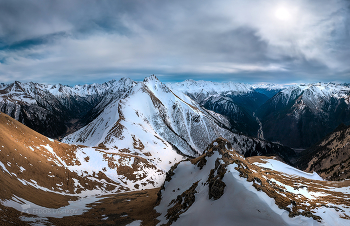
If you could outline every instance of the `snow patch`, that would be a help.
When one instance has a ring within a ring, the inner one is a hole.
[[[285,174],[302,177],[313,180],[324,180],[315,172],[311,173],[307,173],[303,171],[299,170],[284,163],[274,159],[264,159],[265,163],[257,162],[252,163],[258,166],[266,168],[280,172]]]

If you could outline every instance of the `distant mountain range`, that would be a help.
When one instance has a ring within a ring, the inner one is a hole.
[[[108,100],[107,96],[110,98],[123,94],[132,84],[131,79],[122,79],[117,82],[113,80],[107,83],[77,86],[71,87],[59,84],[53,85],[47,85],[35,83],[26,83],[16,82],[9,84],[0,84],[0,110],[40,133],[53,138],[58,138],[85,125],[93,113],[98,110],[97,108],[107,104]]]
[[[226,118],[228,129],[234,132],[261,138],[295,148],[307,148],[318,142],[340,124],[350,124],[350,110],[349,106],[350,89],[348,84],[321,83],[311,84],[287,85],[266,84],[252,85],[237,83],[218,83],[203,81],[186,80],[180,83],[169,83],[164,85],[174,92],[182,93],[186,95],[204,109],[220,114]],[[118,81],[114,80],[106,83],[77,86],[71,87],[58,84],[54,85],[46,85],[34,83],[22,83],[0,84],[0,110],[18,120],[33,129],[52,138],[61,138],[81,128],[94,120],[104,109],[107,105],[131,91],[139,82],[124,78]]]
[[[350,124],[350,107],[349,103],[350,93],[350,87],[347,85],[328,83],[327,84],[319,83],[315,84],[293,86],[283,90],[264,103],[257,111],[257,116],[261,119],[265,139],[277,141],[287,146],[299,148],[307,148],[318,142],[342,123]]]

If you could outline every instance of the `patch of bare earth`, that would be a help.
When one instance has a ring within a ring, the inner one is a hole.
[[[20,220],[20,218],[22,215],[22,213],[10,207],[7,207],[0,204],[0,225],[3,226],[11,226],[16,225],[21,226],[25,226],[29,225],[29,224]]]
[[[55,225],[75,225],[79,226],[92,225],[126,225],[137,220],[141,220],[143,226],[154,226],[159,222],[156,219],[159,215],[154,209],[157,197],[157,193],[159,189],[148,189],[148,190],[129,192],[106,196],[105,198],[97,202],[87,205],[92,208],[90,209],[82,215],[59,218],[49,218],[49,221]]]

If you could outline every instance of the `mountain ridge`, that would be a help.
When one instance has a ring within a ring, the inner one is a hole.
[[[167,177],[158,194],[157,205],[155,209],[162,214],[157,219],[161,222],[157,225],[169,225],[200,224],[211,225],[215,224],[226,225],[331,225],[335,222],[340,225],[346,225],[348,221],[348,202],[342,198],[347,196],[346,188],[350,184],[346,181],[331,183],[324,181],[316,173],[310,174],[299,171],[272,158],[260,157],[245,158],[237,153],[228,141],[222,138],[218,138],[210,144],[202,156],[195,159],[183,161],[176,165],[167,173]],[[336,213],[333,209],[335,202],[337,207],[344,215]],[[329,194],[333,198],[328,198]]]

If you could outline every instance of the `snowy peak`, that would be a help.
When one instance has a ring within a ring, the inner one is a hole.
[[[264,136],[267,140],[276,141],[288,146],[296,148],[307,148],[319,141],[336,128],[341,123],[350,124],[350,108],[349,104],[350,94],[350,88],[344,84],[326,83],[315,83],[313,84],[304,84],[294,85],[284,89],[264,103],[258,110],[257,114],[261,121],[263,126]]]
[[[106,92],[115,90],[124,87],[129,86],[135,82],[129,78],[122,78],[118,81],[114,80],[100,84],[94,83],[92,84],[76,85],[72,87],[67,85],[57,84],[49,84],[47,85],[30,82],[28,83],[22,83],[18,81],[10,84],[2,84],[0,88],[7,92],[12,92],[32,94],[36,92],[42,93],[47,92],[57,97],[77,96],[81,97],[85,97],[95,95],[102,95]]]
[[[284,89],[270,100],[277,105],[286,106],[295,101],[300,97],[299,101],[295,103],[295,107],[300,107],[301,103],[303,107],[307,107],[311,110],[316,114],[320,111],[324,110],[324,108],[328,108],[334,101],[339,101],[343,100],[345,103],[349,104],[350,88],[346,86],[340,84],[328,83],[317,83],[313,84],[302,84],[288,87]]]
[[[338,99],[346,97],[350,92],[350,88],[347,86],[341,84],[329,83],[315,83],[313,84],[303,84],[292,86],[282,91],[285,95],[288,95],[288,93],[298,90],[299,93],[304,92],[305,95],[306,93],[306,97],[310,97],[328,99],[332,97]]]
[[[146,78],[142,81],[146,83],[151,81],[155,81],[156,83],[156,81],[160,82],[158,78],[153,74],[151,76],[145,77]]]
[[[291,92],[296,92],[293,90],[299,90],[304,91],[308,90],[312,92],[317,96],[331,96],[335,97],[340,98],[345,94],[349,93],[350,87],[346,84],[327,83],[323,83],[297,84],[292,85],[276,84],[271,84],[263,83],[250,85],[250,84],[228,82],[218,83],[219,82],[203,81],[204,80],[197,81],[190,79],[183,82],[175,83],[170,83],[166,84],[172,89],[175,89],[186,93],[201,93],[199,92],[217,93],[230,92],[238,94],[240,93],[242,94],[251,92],[264,90],[267,91],[280,91],[287,95]]]
[[[258,89],[275,90],[282,90],[290,86],[291,85],[277,84],[261,83],[257,83],[259,84],[253,84],[252,87],[254,89]]]
[[[170,92],[169,88],[163,83],[160,81],[159,80],[155,75],[151,75],[151,76],[145,78],[143,82],[143,83],[150,91],[155,93],[160,92],[166,92],[166,93]]]
[[[248,155],[272,153],[278,153],[284,157],[294,155],[294,151],[285,147],[245,136],[245,135],[233,133],[229,122],[226,118],[204,108],[194,101],[188,96],[177,90],[171,90],[157,79],[153,77],[142,82],[138,83],[126,94],[108,103],[94,120],[84,127],[72,134],[64,138],[63,142],[80,144],[90,146],[97,146],[102,144],[110,148],[115,146],[119,149],[129,149],[131,152],[142,153],[136,148],[129,145],[135,141],[140,141],[143,147],[142,152],[149,152],[152,156],[160,154],[155,153],[157,149],[154,145],[157,144],[169,153],[179,153],[185,156],[196,156],[201,153],[211,141],[219,137],[223,137],[233,142],[236,148],[240,153]],[[164,162],[159,162],[156,164],[164,164]],[[174,154],[169,154],[169,159],[170,157]],[[171,163],[175,160],[169,160]]]

